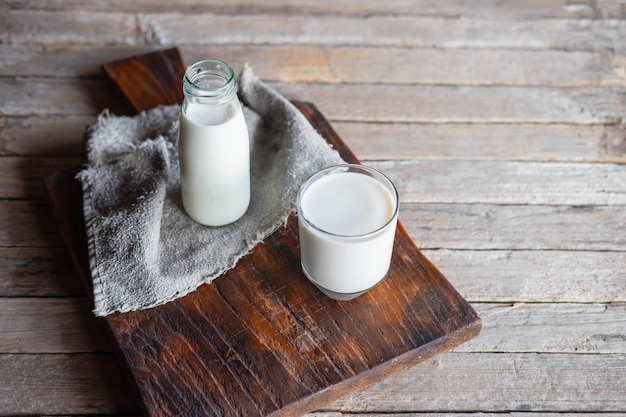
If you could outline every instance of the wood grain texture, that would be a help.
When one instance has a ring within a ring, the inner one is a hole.
[[[260,78],[267,81],[292,82],[314,82],[354,84],[371,83],[394,84],[480,85],[555,86],[561,87],[608,86],[622,86],[626,75],[623,62],[612,51],[566,51],[547,49],[516,50],[411,48],[403,46],[381,47],[294,45],[288,44],[264,45],[235,44],[225,48],[210,44],[181,45],[180,50],[187,63],[210,57],[219,57],[238,70],[248,61]],[[89,78],[100,76],[101,63],[122,59],[129,56],[161,50],[162,46],[156,45],[143,46],[109,45],[95,50],[88,45],[75,44],[49,46],[43,49],[36,44],[0,44],[0,53],[7,57],[0,65],[0,75],[9,76],[16,74],[32,77],[66,77]]]
[[[605,163],[557,162],[448,160],[413,160],[368,160],[365,164],[385,172],[395,184],[401,196],[402,203],[457,203],[555,205],[626,205],[626,175],[621,164]],[[0,157],[0,167],[21,174],[10,177],[0,177],[0,198],[25,199],[45,199],[45,193],[40,180],[44,174],[63,169],[69,166],[79,166],[86,161],[84,157],[8,157]],[[547,177],[551,181],[541,181]],[[414,181],[416,175],[420,180]]]
[[[333,126],[346,143],[363,161],[374,160],[442,160],[443,165],[448,160],[481,160],[553,162],[626,162],[626,133],[622,125],[592,125],[586,126],[567,124],[504,124],[466,123],[441,124],[431,123],[384,123],[352,122],[334,122]],[[85,155],[84,128],[94,121],[94,117],[86,115],[52,115],[48,116],[11,116],[0,118],[0,156],[35,156],[60,157]]]
[[[474,352],[519,352],[562,353],[626,354],[626,344],[623,337],[626,332],[626,303],[600,303],[588,304],[566,303],[559,305],[545,303],[513,303],[508,305],[498,304],[474,304],[484,323],[480,336],[463,344],[457,351]]]
[[[486,408],[501,412],[576,412],[599,413],[622,412],[625,408],[624,383],[626,376],[626,355],[544,354],[531,353],[486,355],[479,353],[459,353],[453,352],[434,359],[420,366],[420,384],[416,384],[416,370],[412,368],[400,373],[394,378],[377,384],[334,403],[324,410],[352,412],[408,412],[419,410],[425,412],[453,412],[464,413]],[[506,386],[507,396],[499,395]],[[464,394],[449,395],[453,392]]]
[[[370,292],[348,303],[337,302],[326,297],[304,279],[300,269],[297,241],[297,218],[292,214],[287,225],[273,234],[222,277],[186,296],[157,308],[107,316],[106,321],[134,381],[144,408],[149,416],[184,415],[256,416],[285,416],[303,413],[397,373],[408,365],[418,363],[445,351],[476,335],[481,325],[478,315],[430,262],[423,257],[399,222],[392,264],[386,280]],[[48,178],[46,182],[62,232],[85,280],[89,277],[84,255],[85,242],[78,216],[73,215],[81,205],[80,188],[65,179],[73,177],[62,173]],[[359,162],[313,105],[296,103],[298,107],[330,144],[348,161]],[[138,111],[162,101],[161,90],[155,89],[154,98],[146,102],[131,101]],[[131,74],[135,64],[127,61],[122,65]],[[121,88],[127,94],[137,92]]]
[[[511,250],[563,250],[614,251],[623,253],[626,246],[626,213],[623,206],[593,206],[509,205],[424,203],[426,204],[406,204],[400,216],[411,236],[421,249],[436,249],[440,248],[470,250],[506,249]]]
[[[111,414],[130,414],[139,415],[140,411],[137,403],[133,396],[121,367],[113,354],[95,354],[50,354],[40,355],[6,354],[0,355],[0,393],[0,412],[4,415],[59,415],[70,414],[87,415],[98,409],[98,413]]]
[[[80,281],[68,251],[66,247],[0,247],[0,297],[54,297],[85,296],[86,292]]]
[[[403,200],[407,202],[463,204],[467,203],[567,205],[575,206],[588,205],[626,205],[626,172],[621,164],[599,163],[563,163],[479,161],[413,161],[373,161],[369,164],[386,173],[398,188]],[[413,180],[414,176],[419,177],[419,181]]]
[[[71,79],[11,78],[1,77],[0,82],[0,112],[5,115],[22,116],[32,115],[53,116],[58,115],[91,116],[92,119],[104,109],[108,109],[115,114],[131,114],[131,108],[120,99],[119,94],[102,79]]]
[[[387,280],[373,291],[351,302],[349,306],[327,299],[302,278],[297,250],[297,221],[292,216],[288,227],[277,232],[245,258],[227,275],[181,299],[154,309],[108,316],[106,320],[137,383],[140,394],[150,415],[162,415],[180,411],[181,404],[189,404],[184,413],[203,413],[225,415],[290,415],[312,410],[331,400],[368,385],[381,378],[392,375],[411,363],[417,363],[450,348],[476,334],[481,325],[478,317],[432,265],[421,256],[400,225],[395,247],[394,264]],[[186,393],[197,392],[197,386],[206,386],[205,395],[191,402],[185,401]],[[366,315],[368,321],[355,320],[355,314]]]
[[[474,302],[473,306],[481,317],[484,325],[479,336],[455,348],[455,352],[536,353],[560,353],[607,354],[626,353],[622,335],[626,332],[625,302],[553,303],[482,303]],[[86,296],[81,298],[35,298],[21,297],[0,299],[0,312],[5,319],[0,324],[0,333],[11,335],[0,342],[0,354],[11,353],[110,353],[114,348],[101,321],[90,313],[92,306]],[[305,325],[298,324],[295,317],[288,323],[272,320],[282,329],[289,325],[289,332],[300,334],[300,347],[316,334],[306,332]],[[319,317],[314,314],[308,314],[305,319],[312,321]],[[335,351],[340,352],[344,345],[338,344]],[[280,315],[280,309],[276,307],[271,310]]]
[[[105,107],[120,115],[133,112],[104,78],[101,63],[170,47],[176,42],[187,62],[210,56],[221,57],[238,69],[247,60],[262,79],[298,99],[314,102],[363,164],[386,164],[403,179],[412,199],[401,204],[401,221],[423,252],[485,319],[481,335],[447,353],[325,407],[305,417],[626,417],[623,371],[623,304],[626,300],[624,204],[604,200],[602,174],[614,190],[626,159],[623,88],[626,78],[625,5],[622,0],[427,0],[423,1],[243,0],[138,0],[12,0],[0,2],[0,154],[11,158],[0,166],[0,272],[0,345],[14,353],[0,352],[0,416],[141,416],[141,411],[120,363],[98,343],[103,329],[70,313],[89,311],[89,303],[48,203],[41,200],[41,186],[29,172],[42,172],[41,161],[54,170],[52,159],[68,160],[85,156],[84,129]],[[473,161],[495,162],[475,168],[503,175],[512,187],[494,177],[483,183],[463,180],[481,175],[470,171]],[[580,176],[580,195],[566,182],[580,161],[595,187]],[[552,176],[569,191],[561,193],[549,176],[530,176],[532,167]],[[564,197],[578,205],[543,204]],[[513,174],[518,163],[523,177],[535,182],[525,184]],[[416,190],[438,192],[437,198]],[[462,186],[452,187],[456,175]],[[396,108],[396,99],[408,105]]]
[[[79,166],[86,161],[84,157],[57,157],[53,158],[47,157],[35,157],[31,158],[11,157],[0,157],[0,170],[12,171],[16,174],[12,176],[0,176],[0,199],[43,199],[47,197],[42,183],[41,178],[48,173],[64,169],[70,166]]]
[[[331,121],[393,123],[506,123],[594,125],[598,124],[619,125],[622,121],[626,105],[622,100],[626,86],[607,90],[591,87],[565,89],[545,87],[394,85],[367,84],[359,86],[339,84],[293,83],[289,84],[270,82],[269,85],[289,98],[315,102],[320,111]],[[45,117],[65,115],[84,116],[95,116],[104,108],[108,108],[113,114],[130,114],[131,110],[120,98],[119,94],[102,79],[29,79],[0,77],[0,112],[6,115],[23,116],[36,114]],[[367,102],[368,106],[352,106],[353,102]]]
[[[0,246],[17,248],[22,247],[62,247],[64,243],[59,234],[59,228],[52,220],[52,211],[48,202],[43,200],[0,200]]]
[[[421,203],[407,203],[401,205],[400,218],[408,233],[421,249],[494,250],[544,250],[607,251],[624,252],[624,222],[626,214],[622,206],[596,206],[590,205],[578,206],[469,204]],[[30,200],[0,200],[0,246],[21,248],[26,247],[58,247],[64,246],[50,206],[46,201]],[[517,222],[524,222],[525,228],[520,228]]]
[[[417,366],[409,367],[400,373],[369,388],[327,405],[318,413],[312,413],[306,417],[374,416],[463,417],[467,415],[476,417],[493,414],[517,417],[542,416],[562,417],[562,415],[580,417],[585,415],[622,416],[624,407],[623,386],[626,358],[623,354],[605,355],[571,354],[504,353],[494,354],[451,352]],[[0,380],[9,382],[0,386],[0,412],[4,415],[92,415],[95,408],[102,415],[139,416],[140,410],[119,363],[113,354],[85,354],[54,354],[38,355],[0,354]],[[509,396],[500,395],[503,386],[508,387]],[[483,413],[474,411],[486,407],[493,411]]]
[[[477,18],[493,17],[506,18],[601,18],[624,17],[618,4],[609,0],[600,0],[590,3],[583,0],[550,0],[539,2],[531,2],[524,0],[509,0],[505,4],[492,0],[475,0],[470,4],[461,0],[447,0],[444,5],[435,0],[415,2],[407,2],[403,0],[390,0],[383,4],[376,2],[372,3],[355,0],[348,0],[338,3],[332,0],[301,0],[296,6],[288,0],[269,0],[251,3],[244,0],[231,1],[223,0],[212,1],[210,5],[200,0],[182,0],[177,3],[178,11],[185,13],[204,11],[227,14],[251,14],[268,13],[281,15],[297,12],[318,15],[335,14],[358,15],[381,14],[408,14],[451,17],[456,18],[460,15]],[[70,10],[112,11],[134,13],[149,10],[156,12],[171,12],[171,3],[166,0],[139,0],[131,3],[121,0],[110,0],[93,3],[86,3],[79,0],[56,0],[48,1],[14,0],[10,6],[15,9]]]
[[[8,116],[0,119],[0,156],[45,156],[49,158],[54,157],[82,157],[86,159],[85,134],[86,127],[94,121],[93,116],[81,116],[63,115],[59,117]]]
[[[517,124],[456,123],[448,124],[424,123],[382,123],[378,124],[363,122],[335,122],[333,125],[349,146],[365,160],[476,160],[566,162],[626,162],[626,137],[622,125],[594,125],[586,126],[567,124]]]
[[[180,52],[176,47],[166,50],[153,52],[142,55],[142,60],[129,58],[107,63],[102,65],[103,71],[135,109],[142,111],[160,105],[169,105],[179,103],[183,101],[182,80],[185,69]]]
[[[424,250],[423,253],[436,264],[465,298],[472,302],[505,302],[516,303],[520,302],[539,303],[545,302],[566,303],[591,303],[626,302],[626,257],[624,252],[595,251],[541,250],[460,250],[441,249],[439,250]],[[565,230],[553,234],[557,236],[566,236]],[[490,274],[485,274],[484,270],[489,270]]]
[[[474,48],[503,49],[545,49],[605,51],[622,48],[626,22],[619,18],[608,23],[599,19],[582,19],[578,21],[566,19],[453,19],[434,16],[388,15],[327,15],[322,19],[311,19],[309,15],[301,12],[286,15],[258,14],[172,13],[144,13],[136,15],[118,12],[80,11],[13,10],[0,14],[0,24],[7,29],[0,33],[1,43],[84,44],[98,42],[106,44],[139,45],[193,45],[199,43],[218,45],[235,44],[281,44],[288,43],[302,45],[398,46],[428,48],[470,49]],[[35,21],[37,25],[37,31],[30,30]]]
[[[91,312],[93,304],[86,295],[81,298],[8,298],[0,299],[0,316],[4,318],[0,323],[0,333],[12,336],[4,338],[0,344],[0,353],[25,353],[29,354],[46,353],[75,353],[88,352],[92,353],[103,352],[109,353],[113,351],[113,344],[108,336],[102,321],[96,319]],[[90,327],[93,332],[86,332]]]
[[[564,89],[537,87],[500,87],[415,85],[389,85],[369,84],[360,86],[321,84],[313,86],[305,84],[270,84],[288,97],[302,97],[314,102],[330,120],[404,123],[408,122],[433,123],[532,123],[545,124],[549,123],[594,124],[616,124],[622,121],[626,105],[622,98],[626,89],[620,88],[599,91],[592,88],[578,88]],[[349,102],[368,102],[368,106],[349,106]]]
[[[445,249],[433,250],[425,249],[423,254],[435,264],[466,299],[473,303],[543,303],[597,303],[626,302],[626,258],[622,252],[599,251],[537,250],[457,250]],[[86,292],[75,270],[69,253],[65,247],[0,247],[0,297],[64,297],[85,296]],[[566,235],[567,226],[563,226],[564,231],[553,233],[557,236]],[[489,268],[490,274],[484,273]]]

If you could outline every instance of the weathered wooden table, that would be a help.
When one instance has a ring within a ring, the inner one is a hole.
[[[400,218],[415,242],[481,315],[484,329],[476,339],[361,391],[334,402],[312,415],[413,416],[490,415],[626,415],[626,129],[626,9],[620,1],[549,0],[542,2],[511,1],[496,7],[491,0],[416,3],[392,0],[381,2],[284,1],[183,1],[101,2],[4,0],[0,6],[0,415],[137,415],[141,412],[101,322],[91,316],[91,303],[77,275],[55,221],[41,179],[43,175],[85,162],[84,129],[104,107],[121,114],[128,110],[99,70],[103,62],[175,45],[180,47],[187,63],[210,55],[231,62],[238,70],[247,60],[262,79],[289,97],[314,102],[362,162],[385,171],[398,185],[402,202]]]

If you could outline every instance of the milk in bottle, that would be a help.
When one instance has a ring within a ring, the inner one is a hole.
[[[187,68],[183,81],[183,87],[185,95],[180,120],[179,156],[183,207],[187,214],[198,223],[209,226],[220,226],[234,222],[244,215],[248,207],[250,199],[250,183],[249,136],[241,105],[237,97],[237,85],[233,70],[228,64],[218,60],[204,60],[196,63]]]

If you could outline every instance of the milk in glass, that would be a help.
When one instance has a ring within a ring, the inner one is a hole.
[[[398,198],[396,188],[382,173],[366,167],[346,164],[328,168],[316,174],[303,184],[298,197],[299,233],[302,269],[306,276],[326,294],[338,299],[350,299],[375,286],[385,277],[390,265],[398,212]]]

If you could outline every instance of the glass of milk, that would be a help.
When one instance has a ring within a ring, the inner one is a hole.
[[[224,61],[209,59],[194,63],[187,68],[183,80],[184,99],[180,119],[179,154],[182,200],[185,211],[192,219],[201,224],[209,226],[221,226],[234,222],[244,215],[250,202],[250,155],[249,134],[237,93],[237,83],[233,69]]]
[[[301,263],[304,274],[315,286],[331,298],[339,300],[350,300],[364,293],[383,281],[389,269],[394,241],[399,207],[398,193],[393,183],[382,173],[372,168],[354,164],[343,164],[326,168],[313,175],[301,186],[297,198]]]

